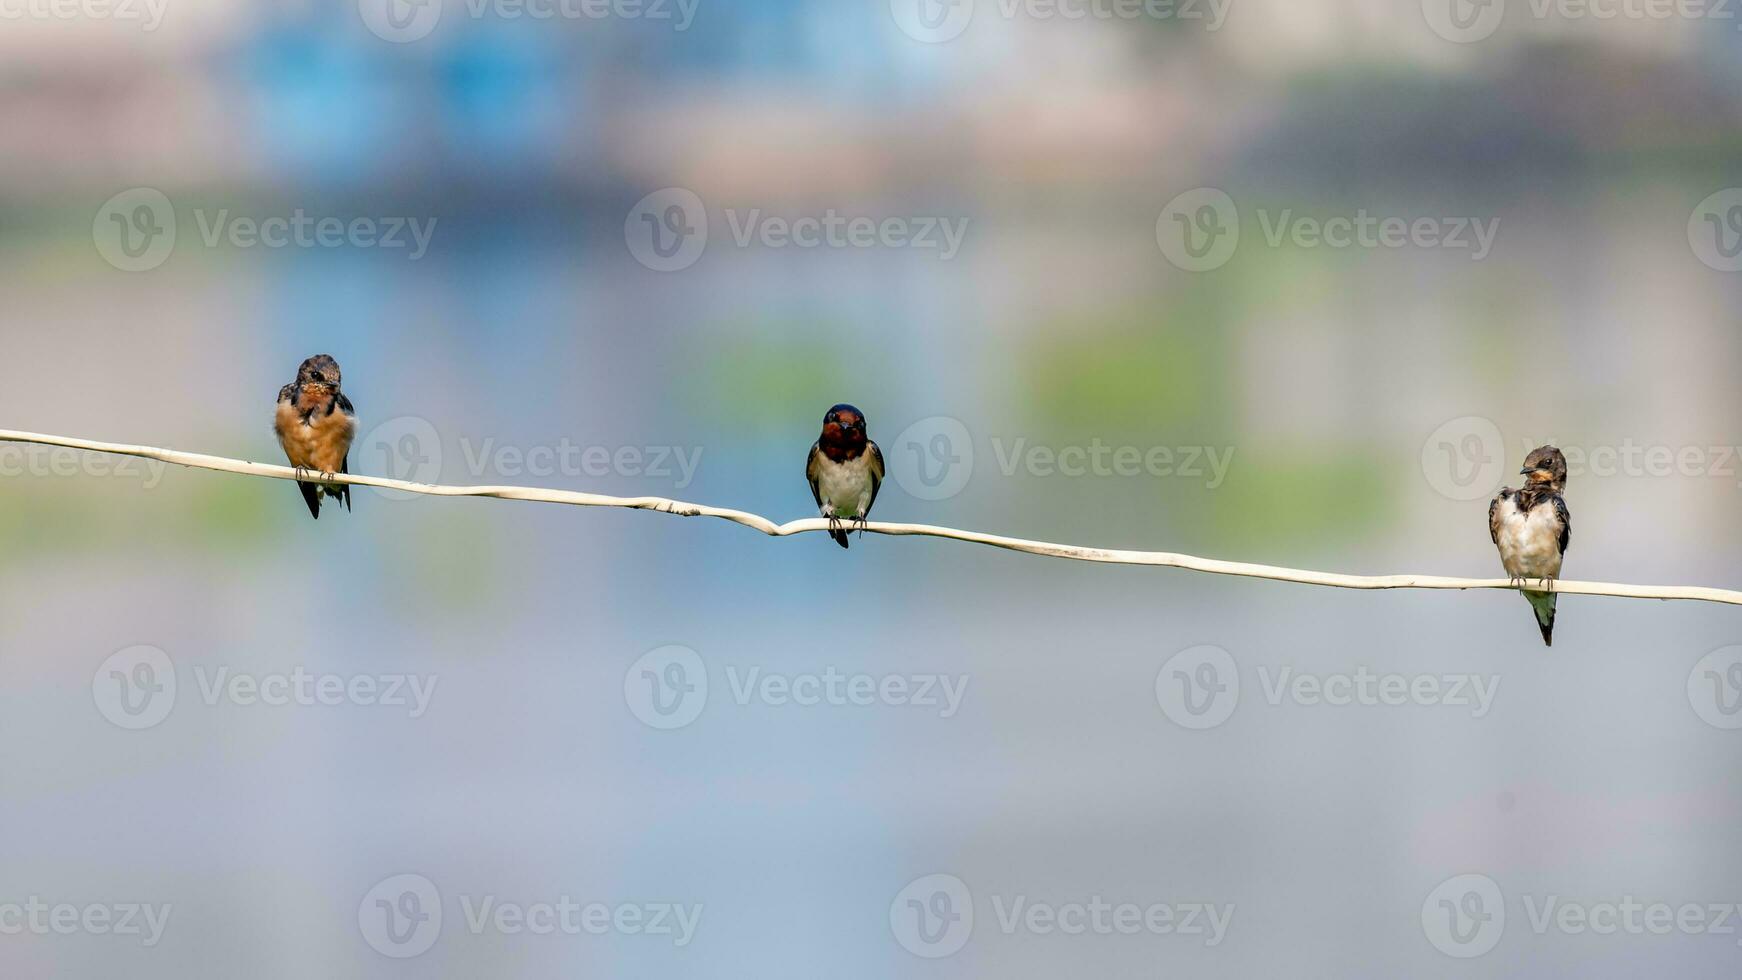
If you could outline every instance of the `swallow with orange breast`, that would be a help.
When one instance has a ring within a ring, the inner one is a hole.
[[[810,450],[807,462],[807,477],[820,513],[829,523],[829,535],[843,548],[849,548],[847,531],[841,528],[841,521],[846,520],[857,526],[861,533],[884,476],[884,461],[878,446],[867,438],[865,417],[859,410],[849,404],[837,404],[826,412],[820,437]]]
[[[298,368],[295,382],[280,388],[273,426],[283,450],[299,476],[298,487],[313,517],[318,520],[323,495],[340,501],[348,512],[351,506],[350,487],[317,479],[348,472],[348,453],[356,432],[356,419],[353,405],[341,390],[341,368],[331,355],[321,354],[306,359]],[[309,480],[299,479],[312,474],[318,478]]]
[[[1498,549],[1504,569],[1532,606],[1545,645],[1551,646],[1555,619],[1556,593],[1521,589],[1525,579],[1555,580],[1560,574],[1563,556],[1570,539],[1570,516],[1562,494],[1567,474],[1566,460],[1561,451],[1552,446],[1542,446],[1529,453],[1520,472],[1527,479],[1523,489],[1502,488],[1489,508],[1490,535]]]

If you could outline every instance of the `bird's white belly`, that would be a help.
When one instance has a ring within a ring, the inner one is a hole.
[[[1497,544],[1505,569],[1509,574],[1533,578],[1559,577],[1562,561],[1559,547],[1560,525],[1552,504],[1539,505],[1528,514],[1520,513],[1511,499],[1503,500]]]
[[[825,516],[855,517],[865,513],[870,504],[871,484],[868,452],[855,459],[821,467],[818,476],[818,493],[822,502],[821,512]]]

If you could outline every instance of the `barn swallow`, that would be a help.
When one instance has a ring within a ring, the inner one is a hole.
[[[348,452],[357,430],[354,406],[340,389],[341,377],[339,365],[331,355],[322,354],[308,358],[298,368],[296,380],[279,391],[274,421],[275,434],[299,477],[313,473],[329,477],[336,473],[348,473]],[[349,512],[351,505],[350,486],[317,480],[298,480],[298,487],[313,517],[318,520],[322,495],[339,500]]]
[[[867,438],[865,417],[854,406],[838,403],[825,414],[821,435],[809,452],[806,474],[821,515],[829,520],[829,535],[843,548],[849,548],[847,532],[839,527],[843,518],[849,520],[862,531],[884,476],[884,462],[879,447]]]
[[[1552,581],[1558,577],[1570,538],[1570,516],[1562,494],[1568,471],[1563,453],[1553,446],[1541,446],[1529,454],[1520,473],[1526,477],[1525,487],[1515,490],[1504,486],[1489,507],[1489,525],[1491,536],[1498,549],[1504,569],[1532,606],[1545,644],[1551,647],[1557,593],[1522,590],[1523,580],[1533,578]]]

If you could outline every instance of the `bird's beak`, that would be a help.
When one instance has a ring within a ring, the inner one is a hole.
[[[1520,475],[1528,475],[1534,472],[1534,467],[1525,466],[1519,471]]]

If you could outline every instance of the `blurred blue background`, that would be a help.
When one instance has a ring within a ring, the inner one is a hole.
[[[514,4],[138,2],[120,8],[13,5],[0,22],[0,293],[5,300],[0,426],[278,462],[271,402],[306,355],[334,353],[361,420],[353,471],[448,483],[526,484],[706,502],[790,520],[814,514],[801,461],[831,403],[858,404],[890,463],[875,518],[1349,572],[1499,576],[1485,501],[1539,442],[1572,450],[1570,579],[1737,587],[1742,490],[1739,302],[1742,118],[1736,21],[1717,16],[1601,17],[1519,3],[1235,0],[1178,7],[976,4],[765,1],[570,6],[536,19]],[[922,538],[766,538],[730,524],[642,513],[357,492],[355,510],[311,520],[289,484],[0,445],[0,972],[8,976],[1423,976],[1736,976],[1735,935],[1532,928],[1541,902],[1742,903],[1738,839],[1742,618],[1723,605],[1562,597],[1555,647],[1544,650],[1523,600],[1500,592],[1358,592],[1045,559]],[[482,897],[525,907],[558,901],[702,906],[689,943],[627,930],[534,936],[467,922]],[[1170,931],[1069,935],[1003,918],[1017,898],[1055,908],[1100,897],[1113,904],[1233,906],[1222,941]],[[1368,672],[1496,684],[1490,711],[1439,703],[1329,705],[1273,689],[1281,671],[1323,679]],[[213,679],[301,674],[433,683],[426,710],[362,702],[266,705]],[[840,675],[965,684],[957,711],[887,697],[800,706],[744,682]],[[168,904],[162,939],[10,927],[6,906]],[[1506,919],[1488,952],[1441,934],[1437,888],[1470,873],[1498,886]],[[419,955],[369,923],[382,883],[408,873],[430,883],[444,919]],[[1200,730],[1168,700],[1182,650],[1221,649],[1224,720]],[[975,923],[942,939],[903,923],[911,883],[939,873],[963,883]],[[1362,216],[1427,227],[1431,237],[1334,248],[1313,231]],[[876,221],[877,234],[802,248],[778,224],[833,214]],[[1099,446],[1169,462],[1064,475],[1045,454]],[[247,229],[302,215],[346,230],[272,248]],[[888,220],[962,232],[953,251],[881,231]],[[689,684],[686,725],[662,713],[667,677]],[[1184,246],[1229,241],[1239,244],[1200,270]]]

